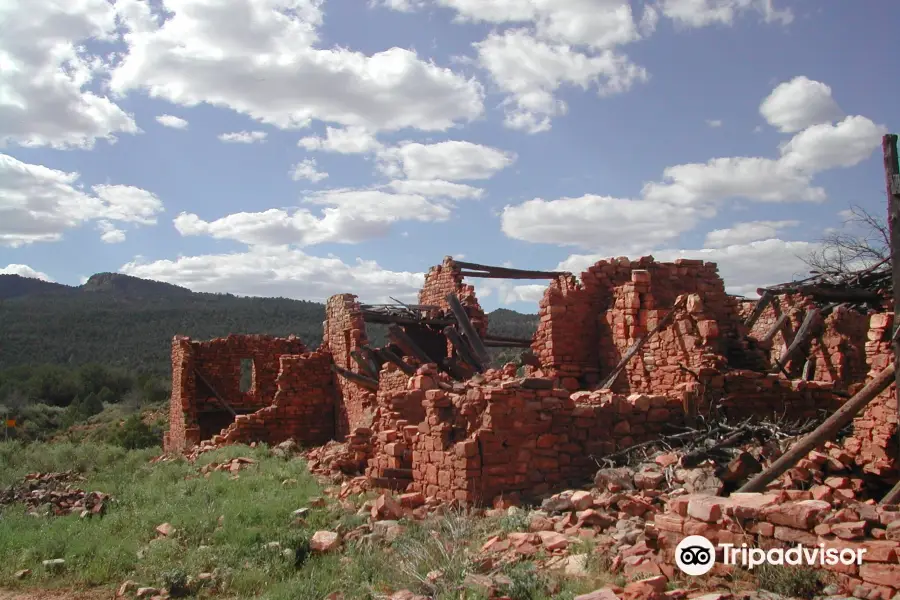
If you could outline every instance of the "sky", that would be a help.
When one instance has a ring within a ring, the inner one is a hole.
[[[900,4],[887,0],[267,0],[0,0],[0,271],[77,285],[93,273],[110,271],[182,285],[196,291],[323,300],[332,294],[352,292],[367,302],[414,298],[428,268],[449,255],[472,262],[578,273],[598,260],[613,257],[697,258],[716,262],[729,292],[754,297],[757,287],[791,280],[807,273],[804,259],[829,231],[841,229],[853,204],[879,215],[887,211],[880,138],[898,128],[895,30]],[[546,281],[473,280],[483,307],[534,312]]]

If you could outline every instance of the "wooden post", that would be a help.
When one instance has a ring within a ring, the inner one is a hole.
[[[888,223],[890,234],[890,250],[892,269],[892,278],[894,321],[893,351],[895,365],[900,364],[900,338],[896,335],[900,319],[900,164],[898,164],[898,137],[895,133],[883,136],[883,152],[886,183],[886,189],[888,197]],[[895,400],[897,404],[898,417],[900,417],[900,372],[896,376],[896,393]],[[896,460],[900,461],[900,426],[898,426],[897,453]]]
[[[391,325],[388,329],[388,335],[390,340],[402,349],[404,353],[417,359],[422,365],[432,363],[436,363],[435,359],[431,358],[399,325]]]
[[[332,364],[332,371],[349,380],[373,391],[378,391],[378,382],[377,380],[348,370],[340,367],[338,365]]]
[[[375,350],[380,357],[384,358],[386,362],[390,362],[394,364],[407,376],[412,376],[416,374],[417,368],[405,362],[396,354],[391,350],[387,348],[381,348]]]
[[[850,423],[858,412],[893,382],[895,378],[895,365],[891,364],[883,370],[861,390],[844,404],[813,431],[801,439],[767,469],[759,474],[737,491],[738,493],[757,492],[763,491],[766,485],[794,466],[811,451],[833,438],[845,426]]]
[[[880,504],[896,504],[900,499],[900,480],[897,483],[880,502]]]
[[[770,342],[782,327],[788,318],[788,313],[782,313],[767,333],[759,340],[761,343],[765,343]]]
[[[688,296],[684,295],[663,318],[659,320],[655,328],[642,337],[637,340],[628,350],[601,386],[601,389],[610,389],[622,370],[630,360],[642,347],[651,338],[657,333],[668,325],[673,319],[676,313],[683,306]]]
[[[773,367],[772,372],[780,371],[784,369],[793,354],[800,348],[801,344],[808,340],[812,335],[816,325],[820,312],[816,307],[808,311],[793,340],[783,356],[779,359]]]
[[[454,292],[446,296],[446,300],[458,322],[461,329],[479,361],[485,366],[490,365],[491,359],[489,354],[481,339],[470,320],[459,298]]]
[[[453,327],[446,327],[443,331],[445,335],[453,345],[459,356],[464,362],[473,367],[475,371],[480,373],[485,371],[485,367],[475,355],[474,350],[459,334]]]
[[[772,292],[766,290],[758,300],[751,314],[744,323],[747,329],[751,329],[767,307],[772,302],[773,296]]]

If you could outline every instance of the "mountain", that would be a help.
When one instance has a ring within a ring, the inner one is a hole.
[[[228,294],[198,293],[176,285],[112,273],[99,273],[80,286],[69,286],[11,275],[0,276],[0,369],[21,365],[50,363],[76,366],[94,362],[165,376],[170,370],[171,337],[179,334],[202,340],[237,333],[285,336],[295,333],[312,349],[321,342],[325,308],[322,303],[282,298],[239,297]],[[489,313],[490,331],[498,335],[530,337],[537,327],[538,317],[504,309]],[[370,337],[375,344],[383,343],[383,327],[370,326]],[[498,359],[507,360],[513,355],[505,351]]]

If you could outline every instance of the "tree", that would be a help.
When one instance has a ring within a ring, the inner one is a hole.
[[[890,256],[890,235],[888,226],[885,218],[873,215],[858,205],[853,205],[845,214],[844,228],[829,233],[819,241],[820,249],[810,253],[805,261],[814,273],[834,277],[838,277],[886,263]]]

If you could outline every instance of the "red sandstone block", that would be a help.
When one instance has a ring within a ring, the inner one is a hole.
[[[761,517],[774,524],[806,530],[811,529],[816,523],[818,518],[831,509],[831,503],[815,500],[800,500],[773,506],[763,509]]]
[[[900,565],[887,564],[881,563],[864,563],[859,569],[859,575],[864,581],[881,586],[894,587],[900,585]]]

